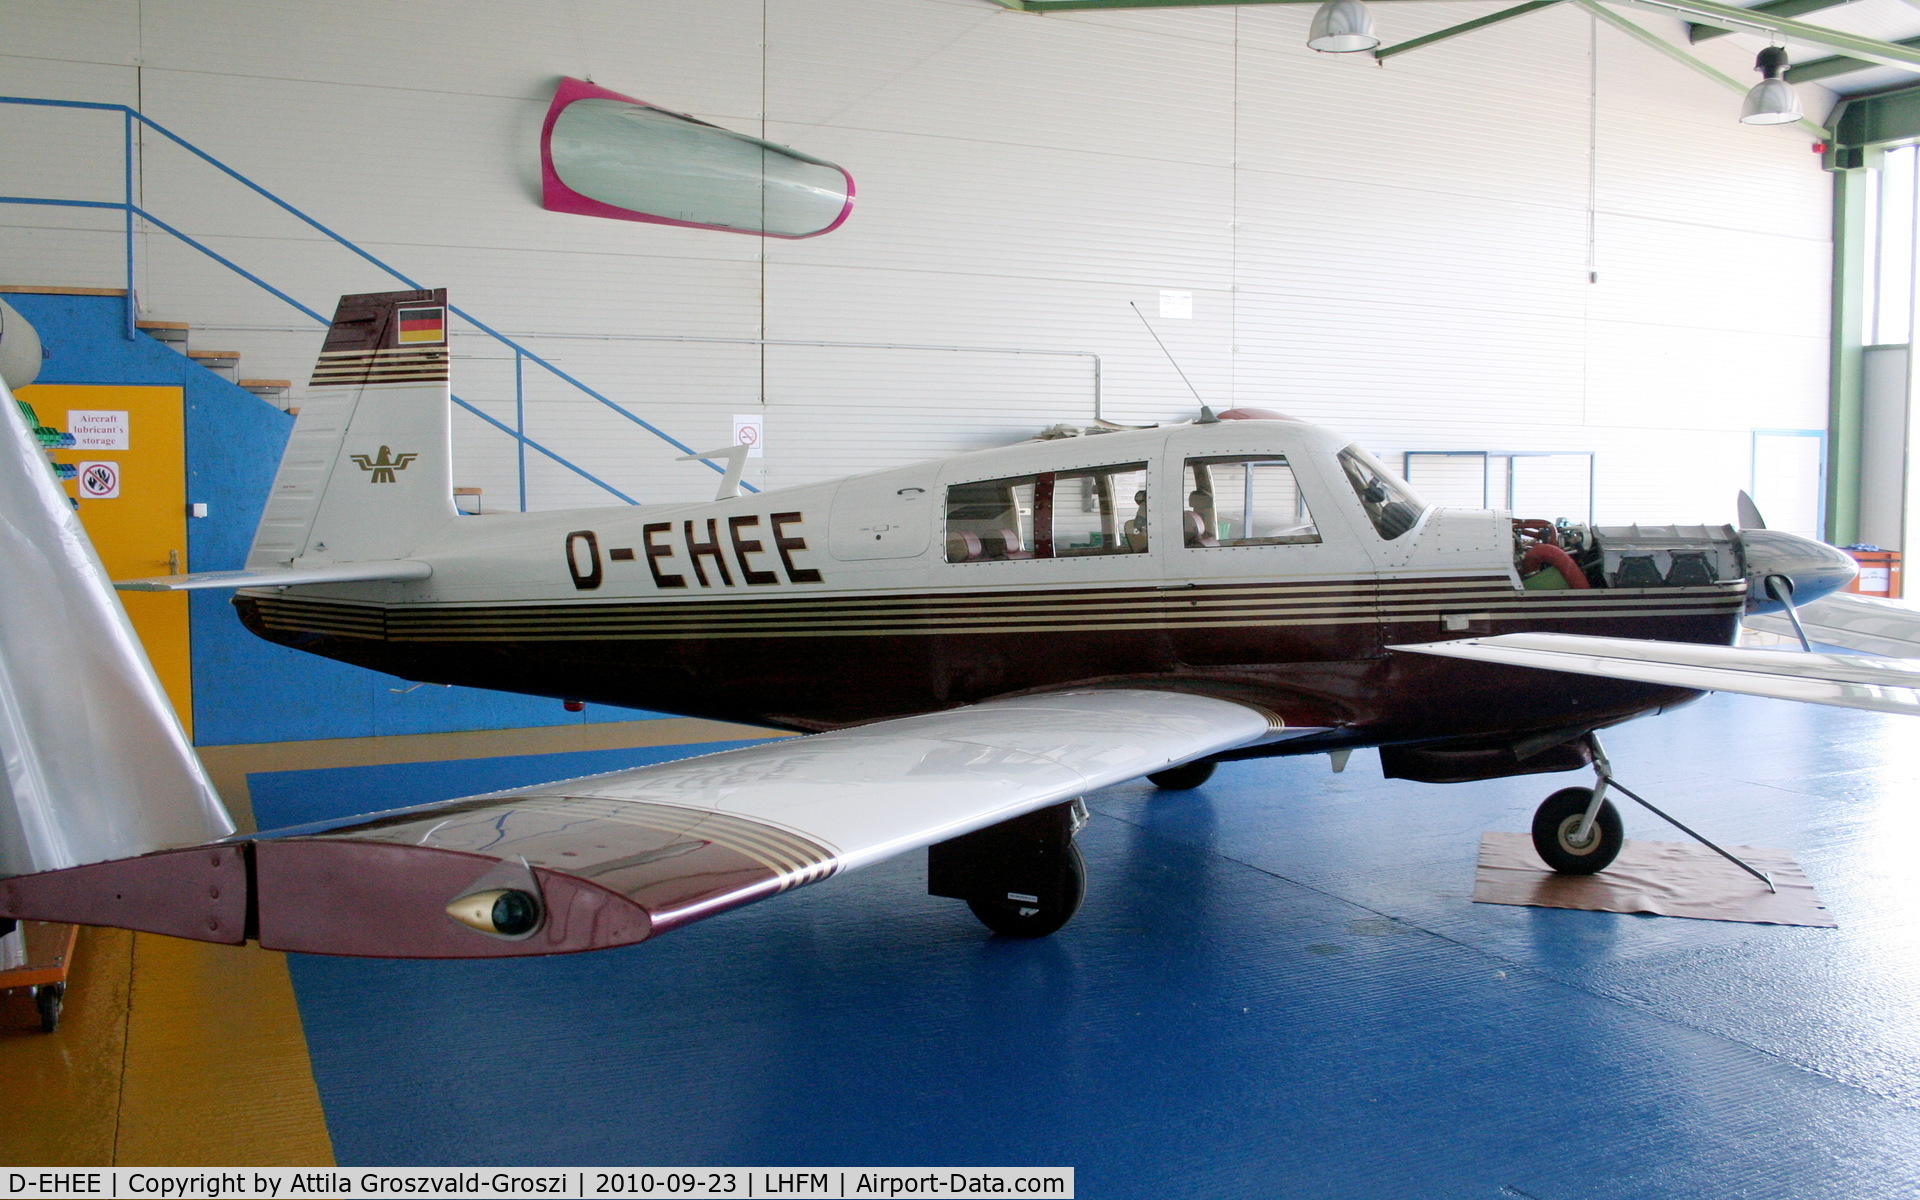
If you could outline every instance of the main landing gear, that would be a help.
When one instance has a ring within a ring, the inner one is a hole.
[[[1558,874],[1591,875],[1608,867],[1619,854],[1624,843],[1624,827],[1616,807],[1606,798],[1610,789],[1619,792],[1764,883],[1770,892],[1776,890],[1770,878],[1615,781],[1597,733],[1587,734],[1596,780],[1595,788],[1568,787],[1551,794],[1536,810],[1530,831],[1535,849],[1547,866]]]
[[[1064,926],[1078,910],[1085,893],[1085,866],[1073,839],[1088,817],[1083,800],[1075,799],[928,847],[928,894],[965,900],[976,917],[995,933],[1014,938],[1035,938],[1049,935]]]
[[[1178,791],[1195,789],[1206,783],[1215,772],[1216,764],[1212,762],[1198,761],[1146,775],[1147,779],[1160,789]]]

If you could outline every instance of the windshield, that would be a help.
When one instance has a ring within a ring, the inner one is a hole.
[[[1341,450],[1338,457],[1348,479],[1373,525],[1384,540],[1394,540],[1408,532],[1417,524],[1428,505],[1413,493],[1410,487],[1356,444]]]

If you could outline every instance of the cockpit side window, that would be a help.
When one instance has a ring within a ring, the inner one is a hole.
[[[1186,503],[1182,526],[1186,547],[1310,544],[1322,541],[1293,471],[1284,455],[1237,455],[1186,459]]]
[[[946,498],[947,562],[967,562],[1140,553],[1147,551],[1146,463],[1131,463],[949,485]]]
[[[1359,446],[1353,445],[1341,451],[1338,457],[1344,472],[1377,532],[1385,540],[1395,540],[1415,527],[1428,506],[1406,484]]]

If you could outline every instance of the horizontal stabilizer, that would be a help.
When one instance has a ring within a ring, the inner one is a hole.
[[[433,572],[427,563],[411,560],[387,560],[314,565],[309,567],[292,566],[194,573],[117,581],[113,586],[124,591],[167,592],[211,589],[290,586],[295,585],[371,581],[401,581],[427,579]]]
[[[1868,653],[1899,657],[1920,657],[1920,609],[1902,602],[1837,591],[1797,609],[1809,640]],[[1746,616],[1745,624],[1754,629],[1791,638],[1795,636],[1792,625],[1784,614]]]
[[[1920,660],[1875,658],[1565,634],[1524,633],[1437,643],[1393,646],[1394,650],[1712,691],[1720,691],[1920,716]]]

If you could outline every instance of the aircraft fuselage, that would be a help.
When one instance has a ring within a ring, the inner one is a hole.
[[[456,518],[410,557],[432,564],[428,580],[248,590],[235,599],[247,627],[271,641],[416,680],[489,688],[801,730],[821,730],[1073,685],[1151,686],[1256,703],[1302,735],[1261,748],[1271,753],[1605,725],[1695,696],[1685,690],[1388,652],[1391,645],[1525,630],[1725,644],[1734,640],[1748,584],[1730,561],[1698,580],[1538,591],[1521,586],[1510,520],[1496,511],[1426,508],[1402,530],[1352,479],[1339,434],[1303,423],[1252,419],[1027,443],[840,481],[703,503]]]

